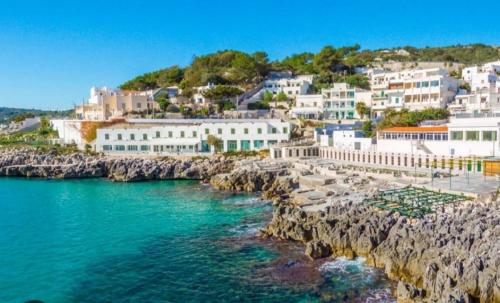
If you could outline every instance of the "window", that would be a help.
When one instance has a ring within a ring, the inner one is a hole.
[[[118,151],[123,151],[125,150],[125,146],[123,145],[115,145],[115,150]]]
[[[241,140],[241,150],[244,151],[249,151],[250,149],[250,140]]]
[[[431,81],[430,84],[431,87],[438,87],[439,85],[439,80],[433,80],[435,81]]]
[[[183,138],[185,137],[185,132],[183,131],[180,132],[180,137]]]
[[[128,145],[127,148],[128,151],[136,151],[138,150],[138,146],[136,145]]]
[[[173,132],[172,131],[168,131],[168,137],[171,138],[173,137]]]
[[[263,147],[264,143],[264,141],[262,140],[254,140],[254,147],[255,149],[259,149]]]
[[[274,126],[273,128],[272,126],[271,131],[272,134],[276,134],[277,132],[277,130]]]
[[[288,128],[287,127],[283,127],[283,133],[286,134],[288,133]]]
[[[205,133],[207,136],[210,132],[208,128],[205,128]]]
[[[450,132],[451,138],[451,140],[463,140],[463,131],[452,131]]]
[[[231,128],[230,132],[232,133],[230,134],[235,134],[235,129],[233,128]]]
[[[466,131],[466,140],[469,141],[479,141],[479,131]]]
[[[149,151],[150,150],[150,146],[148,145],[141,145],[140,149],[142,150],[140,151]]]
[[[272,145],[277,143],[277,140],[268,140],[268,145]]]
[[[192,134],[192,135],[195,139],[197,136],[197,131],[193,131]]]
[[[416,82],[416,87],[419,88],[421,87],[421,82]]]
[[[220,128],[218,128],[218,134],[221,135],[222,133],[222,129]]]
[[[143,140],[147,140],[148,138],[147,134],[143,134]]]
[[[248,134],[248,128],[244,128],[244,134]]]
[[[483,136],[483,141],[496,141],[497,139],[497,132],[495,131],[484,131],[482,132]]]
[[[235,140],[228,140],[227,142],[228,150],[229,152],[234,151],[238,150],[237,149],[237,141]]]
[[[141,103],[137,103],[137,108],[140,109],[141,107]]]
[[[262,134],[262,129],[261,128],[257,128],[257,132],[258,134]]]
[[[105,140],[109,140],[109,134],[105,134],[105,136],[104,134]]]
[[[103,145],[103,150],[106,151],[111,151],[112,150],[112,146],[110,145]]]
[[[130,140],[133,141],[135,140],[135,134],[130,134]]]
[[[422,87],[429,87],[429,82],[428,81],[424,81],[423,83],[422,81]]]
[[[156,131],[156,138],[160,138],[160,131]]]
[[[117,134],[117,140],[122,140],[122,134]]]

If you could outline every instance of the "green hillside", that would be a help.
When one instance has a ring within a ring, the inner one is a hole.
[[[257,52],[250,54],[233,50],[227,50],[195,57],[190,65],[184,67],[174,66],[141,75],[122,84],[120,88],[130,90],[140,90],[179,85],[189,96],[191,87],[205,85],[209,83],[239,85],[246,87],[257,83],[261,80],[271,71],[290,70],[296,74],[312,73],[319,75],[319,85],[330,83],[339,79],[339,75],[352,75],[355,66],[366,66],[376,62],[392,60],[406,62],[410,61],[453,62],[469,65],[491,61],[500,60],[500,47],[479,44],[439,47],[431,47],[419,48],[407,46],[388,49],[370,50],[364,50],[358,45],[339,47],[325,46],[318,53],[306,52],[288,56],[280,60],[270,61],[266,52]],[[366,85],[366,81],[357,77],[351,77],[346,80],[355,84]]]

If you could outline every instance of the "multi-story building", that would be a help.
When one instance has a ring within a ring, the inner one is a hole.
[[[296,95],[295,107],[291,108],[290,114],[292,118],[317,119],[322,118],[324,109],[324,100],[322,94],[317,94],[313,95]]]
[[[499,139],[500,129],[500,116],[493,115],[484,117],[468,117],[452,118],[448,124],[437,126],[407,127],[395,127],[382,130],[377,133],[377,151],[381,152],[429,155],[458,156],[466,157],[471,156],[500,156],[500,143]]]
[[[302,95],[307,93],[311,84],[313,80],[314,75],[299,75],[294,77],[280,77],[272,78],[265,80],[264,85],[264,89],[273,93],[273,94],[277,94],[281,92],[285,93],[289,98],[294,98],[299,95]]]
[[[452,115],[467,114],[497,113],[500,113],[500,86],[496,90],[489,88],[484,88],[471,93],[465,93],[456,95],[455,99],[448,107]]]
[[[386,72],[379,70],[371,70],[366,73],[370,79],[371,88],[375,98],[380,98],[385,99],[385,96],[398,95],[403,94],[403,107],[412,110],[421,110],[427,108],[445,108],[447,104],[453,100],[458,90],[458,80],[450,77],[445,69],[437,68],[423,69],[406,70],[399,72]],[[384,106],[391,104],[391,102],[384,102]],[[379,113],[385,109],[383,107],[378,109]],[[381,103],[377,106],[381,107]],[[400,98],[398,96],[393,98]]]
[[[484,89],[490,89],[496,87],[500,87],[500,78],[497,76],[500,72],[500,61],[494,61],[496,62],[491,62],[481,65],[467,67],[462,70],[462,80],[469,84],[472,93]]]
[[[154,100],[152,91],[127,91],[115,89],[112,89],[105,87],[98,88],[93,86],[90,91],[90,98],[88,99],[88,103],[75,107],[75,113],[78,119],[89,120],[107,120],[116,117],[120,117],[127,113],[134,112],[141,112],[160,109],[158,105]]]
[[[356,104],[363,101],[367,106],[371,106],[372,98],[372,92],[358,88],[351,87],[346,83],[334,83],[333,88],[323,89],[322,91],[324,110],[324,117],[328,119],[359,119],[360,117],[356,110]]]
[[[214,136],[219,143],[218,149],[225,152],[230,151],[245,151],[265,149],[274,144],[290,140],[291,124],[280,120],[250,119],[245,120],[215,119],[183,119],[157,120],[138,119],[98,129],[95,143],[96,151],[111,154],[131,154],[138,153],[159,155],[178,154],[187,154],[210,153],[215,151],[215,147],[209,145],[209,136]]]

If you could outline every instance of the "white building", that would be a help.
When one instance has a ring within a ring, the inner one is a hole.
[[[264,85],[264,89],[271,92],[276,95],[281,92],[285,93],[289,98],[294,98],[299,95],[302,95],[307,93],[312,82],[314,77],[313,75],[300,75],[293,77],[273,78],[265,80]]]
[[[159,106],[154,100],[153,91],[128,91],[103,87],[99,88],[93,86],[90,90],[90,96],[87,103],[75,107],[75,113],[78,119],[89,120],[106,120],[117,117],[121,117],[127,113],[134,112],[142,112],[152,110],[159,110]]]
[[[437,126],[411,127],[397,127],[385,129],[377,133],[377,152],[402,153],[419,155],[432,155],[455,156],[467,157],[468,156],[478,156],[482,157],[493,156],[500,156],[500,143],[498,135],[500,132],[500,116],[493,117],[472,118],[452,118],[447,125]]]
[[[83,149],[84,145],[87,143],[82,137],[82,120],[74,120],[58,119],[50,120],[51,127],[58,132],[59,143],[66,145],[69,144],[76,144],[79,148]]]
[[[295,107],[291,108],[290,114],[292,118],[317,119],[322,118],[324,109],[324,100],[322,94],[317,94],[313,95],[296,95]]]
[[[496,91],[491,89],[485,88],[481,89],[471,93],[458,94],[455,99],[448,107],[452,115],[467,114],[474,114],[474,115],[486,113],[500,113],[500,86]]]
[[[494,88],[500,86],[498,74],[500,73],[500,61],[494,61],[496,62],[491,62],[481,65],[467,67],[462,70],[462,80],[468,83],[471,88],[471,92],[475,92],[479,90]]]
[[[140,119],[136,120],[130,120],[126,123],[117,124],[97,130],[96,151],[111,154],[132,154],[139,153],[159,155],[211,153],[215,150],[213,146],[209,146],[207,138],[211,135],[217,137],[220,141],[220,150],[225,152],[230,151],[245,151],[266,149],[273,144],[288,141],[290,137],[291,124],[280,120],[270,120],[258,119],[252,120],[208,119],[185,119],[155,120]]]
[[[363,101],[367,106],[371,106],[372,100],[372,92],[358,88],[351,87],[346,83],[334,83],[333,88],[323,89],[322,91],[324,110],[324,117],[327,119],[357,119],[361,118],[356,110],[356,104]]]
[[[431,68],[429,69],[422,69],[406,70],[399,72],[386,72],[379,70],[371,70],[366,73],[369,76],[371,88],[375,98],[383,98],[387,96],[404,94],[404,107],[413,110],[421,110],[427,108],[445,108],[448,103],[452,102],[458,90],[458,80],[450,77],[445,69],[437,68]],[[383,108],[378,108],[379,112],[383,111]],[[381,107],[381,103],[376,105]],[[383,101],[387,104],[391,103]]]
[[[194,91],[192,99],[195,104],[206,105],[212,101],[204,97],[204,93],[211,89],[215,87],[216,86],[212,83],[208,83],[206,86],[194,87],[193,90]]]

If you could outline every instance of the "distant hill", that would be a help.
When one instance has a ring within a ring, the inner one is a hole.
[[[58,111],[31,109],[12,108],[4,107],[0,107],[0,123],[8,122],[18,116],[23,115],[33,114],[35,116],[48,116],[52,118],[61,117],[65,117],[70,116],[73,112],[72,110]]]
[[[319,82],[329,83],[336,80],[340,72],[353,73],[355,67],[363,66],[378,65],[382,62],[433,62],[456,63],[468,65],[500,60],[500,47],[481,44],[459,45],[440,47],[429,47],[419,48],[408,46],[374,50],[361,49],[360,45],[356,45],[340,47],[325,46],[317,53],[307,52],[292,54],[280,60],[270,61],[266,52],[257,52],[249,54],[240,51],[230,50],[219,51],[215,53],[195,57],[190,65],[183,67],[177,65],[140,75],[122,84],[120,88],[130,90],[139,90],[152,89],[177,85],[183,88],[185,94],[189,96],[192,87],[204,85],[208,83],[236,85],[250,87],[258,82],[271,71],[289,70],[296,74],[316,74],[320,76]]]

